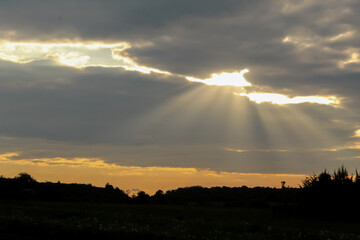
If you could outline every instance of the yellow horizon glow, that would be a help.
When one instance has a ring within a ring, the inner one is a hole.
[[[290,186],[298,186],[306,176],[302,174],[275,174],[229,172],[221,171],[219,172],[208,169],[204,169],[177,167],[163,167],[153,166],[149,167],[131,166],[122,166],[111,163],[107,163],[103,160],[98,158],[82,158],[80,157],[67,159],[59,157],[55,158],[41,158],[25,159],[19,158],[22,154],[15,152],[0,154],[0,165],[3,171],[0,174],[5,175],[16,175],[21,172],[27,172],[39,181],[53,181],[85,183],[90,183],[96,186],[104,186],[107,181],[123,190],[130,189],[138,189],[143,190],[151,194],[155,193],[158,189],[164,190],[175,189],[181,187],[200,185],[205,187],[220,186],[226,186],[233,187],[245,185],[249,187],[261,186],[268,187],[281,187],[281,181],[287,181]]]
[[[207,85],[223,86],[227,86],[242,87],[251,86],[251,82],[250,84],[244,77],[244,74],[249,72],[249,70],[247,69],[243,69],[242,71],[229,73],[228,72],[216,73],[211,74],[211,77],[206,79],[200,79],[188,76],[187,75],[186,79],[193,82],[198,82],[203,83]]]
[[[291,98],[287,96],[282,94],[272,93],[257,93],[253,92],[255,93],[234,93],[235,95],[248,97],[250,101],[253,101],[260,104],[260,103],[269,102],[269,103],[281,105],[286,104],[292,104],[309,103],[313,103],[329,105],[338,105],[341,101],[334,96],[299,96]]]

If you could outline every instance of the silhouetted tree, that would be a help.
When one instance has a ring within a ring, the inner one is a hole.
[[[105,189],[108,190],[114,190],[114,188],[111,184],[107,183],[106,182]]]
[[[356,173],[355,180],[354,180],[356,185],[359,186],[360,186],[360,175],[357,170],[356,168]]]
[[[318,180],[318,176],[314,173],[308,177],[304,178],[306,179],[302,181],[303,185],[301,186],[304,188],[311,188],[317,185]]]
[[[320,186],[327,186],[331,184],[332,177],[331,176],[327,171],[325,168],[324,172],[320,173],[318,177],[318,181]]]
[[[20,181],[26,183],[24,182],[29,183],[33,183],[37,182],[34,178],[30,177],[32,176],[27,173],[23,172],[22,172],[18,174],[19,175],[14,178]]]
[[[27,173],[23,172],[21,172],[14,178],[15,182],[18,186],[18,187],[23,188],[35,188],[37,181]]]
[[[327,218],[331,216],[332,218],[339,219],[345,217],[350,219],[357,214],[349,214],[352,213],[360,213],[360,206],[358,206],[356,199],[359,199],[360,195],[360,184],[359,186],[360,176],[356,170],[356,174],[355,181],[353,181],[353,176],[349,176],[348,172],[344,166],[337,169],[331,176],[326,170],[318,175],[314,174],[306,178],[303,182],[303,190],[305,209],[313,214],[317,213],[318,217]]]
[[[306,188],[326,188],[328,187],[332,184],[333,178],[327,171],[326,168],[325,170],[318,175],[318,176],[315,174],[313,174],[306,178],[303,182],[303,187]]]
[[[162,190],[158,190],[152,197],[154,201],[154,202],[159,203],[163,203],[165,200],[165,196],[163,191]]]
[[[146,193],[143,191],[139,191],[134,199],[136,203],[143,203],[141,204],[148,203],[150,200],[150,196]]]
[[[351,178],[348,174],[348,172],[343,165],[340,169],[339,167],[337,171],[334,171],[334,175],[333,180],[334,178],[334,183],[338,185],[350,185],[352,182],[352,175]]]

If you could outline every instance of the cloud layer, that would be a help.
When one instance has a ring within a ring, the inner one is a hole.
[[[183,1],[169,2],[164,0],[106,1],[1,1],[0,6],[0,60],[0,153],[19,152],[32,159],[59,157],[69,159],[98,158],[108,164],[123,166],[193,168],[215,171],[258,173],[289,173],[304,174],[334,168],[342,164],[354,168],[359,165],[360,94],[360,45],[358,40],[360,36],[360,4],[354,0],[320,2],[311,0],[291,1],[286,0],[258,1]]]

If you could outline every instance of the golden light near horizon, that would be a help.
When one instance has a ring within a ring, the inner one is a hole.
[[[287,96],[282,94],[270,93],[257,93],[253,92],[255,93],[233,93],[236,95],[240,96],[244,96],[257,103],[262,103],[267,102],[280,105],[287,104],[312,103],[330,105],[338,105],[341,101],[334,96],[327,96],[329,97],[321,96],[299,96],[291,98]]]
[[[4,41],[0,43],[0,59],[20,64],[24,64],[39,60],[52,60],[59,64],[80,69],[88,67],[122,68],[128,71],[135,71],[147,74],[152,72],[164,74],[170,74],[169,72],[149,67],[139,65],[129,57],[122,54],[123,51],[131,47],[130,43],[124,42],[109,43],[93,42],[63,42],[58,43],[22,42],[8,42]]]
[[[216,73],[211,74],[211,77],[206,79],[200,79],[188,76],[187,75],[186,79],[193,82],[198,82],[203,83],[207,85],[224,86],[244,87],[251,86],[251,82],[250,84],[244,77],[244,74],[250,72],[248,71],[250,70],[246,69],[241,70],[243,71],[230,73],[227,72],[223,72],[218,74]]]
[[[110,182],[124,190],[129,189],[140,189],[145,191],[150,194],[154,194],[159,189],[166,190],[181,187],[193,186],[195,184],[199,184],[205,187],[220,186],[228,186],[236,187],[244,185],[251,187],[259,186],[276,187],[280,187],[280,182],[286,180],[290,186],[297,186],[307,176],[302,174],[274,174],[227,172],[223,171],[219,172],[208,169],[203,169],[180,167],[149,167],[123,166],[105,162],[104,160],[97,158],[84,158],[80,157],[72,158],[21,158],[21,154],[17,152],[0,153],[0,167],[7,169],[6,175],[16,175],[25,167],[27,172],[40,181],[53,181],[90,183],[96,186],[104,186],[106,182]],[[14,160],[15,156],[18,160]]]

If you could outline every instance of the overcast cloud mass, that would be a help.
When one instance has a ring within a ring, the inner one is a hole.
[[[180,1],[153,0],[109,1],[92,0],[82,1],[12,1],[0,1],[0,153],[20,153],[5,160],[20,161],[25,159],[72,158],[98,158],[109,164],[121,166],[192,168],[223,172],[287,174],[307,174],[344,165],[352,170],[359,166],[360,160],[360,43],[360,2],[356,0],[329,1],[302,0],[240,1],[236,0]],[[228,81],[236,81],[242,85],[235,86]]]

